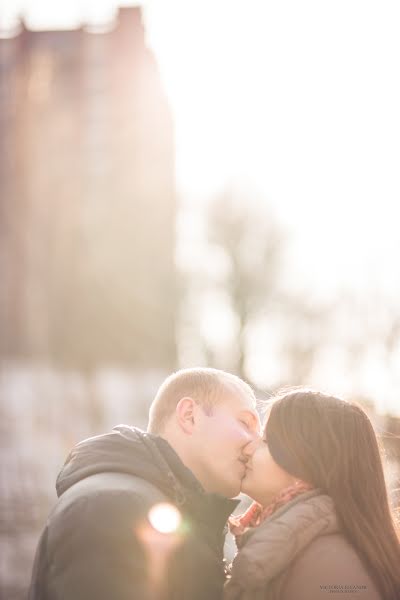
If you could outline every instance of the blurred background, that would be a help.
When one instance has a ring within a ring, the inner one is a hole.
[[[362,402],[373,420],[386,450],[388,484],[398,505],[400,450],[400,246],[399,223],[400,179],[400,9],[396,1],[268,2],[257,0],[149,0],[135,3],[106,0],[1,0],[0,17],[0,598],[24,599],[38,536],[55,497],[54,480],[72,444],[122,422],[146,428],[148,405],[165,375],[180,367],[207,365],[235,372],[251,383],[262,399],[282,385],[306,384]]]

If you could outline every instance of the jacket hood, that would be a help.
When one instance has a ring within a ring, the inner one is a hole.
[[[158,448],[158,442],[168,445],[171,452],[174,452],[167,442],[155,435],[144,432],[137,428],[124,425],[119,425],[109,433],[89,438],[78,443],[72,450],[58,476],[56,483],[57,496],[61,495],[74,484],[91,475],[103,472],[117,472],[131,474],[145,479],[152,482],[162,490],[166,492],[171,489],[171,481],[170,470],[163,455]],[[192,476],[193,481],[198,481]]]

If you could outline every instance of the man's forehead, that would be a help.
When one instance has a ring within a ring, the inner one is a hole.
[[[244,387],[242,388],[237,385],[234,385],[229,382],[224,385],[220,393],[226,400],[236,404],[249,407],[249,409],[255,409],[256,401],[254,394],[251,391],[251,389],[248,390]]]
[[[221,400],[233,411],[239,413],[245,413],[250,415],[259,422],[259,416],[256,409],[256,401],[255,397],[251,395],[244,390],[239,389],[231,387],[224,390],[222,396]]]

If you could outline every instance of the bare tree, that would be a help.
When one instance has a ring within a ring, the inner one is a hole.
[[[211,245],[223,251],[226,257],[228,266],[226,276],[220,284],[225,288],[238,324],[236,372],[244,377],[247,348],[247,328],[259,315],[268,311],[280,301],[281,294],[279,289],[280,275],[285,245],[285,236],[272,213],[258,208],[254,198],[243,196],[237,191],[229,189],[213,203],[209,216],[209,241]]]

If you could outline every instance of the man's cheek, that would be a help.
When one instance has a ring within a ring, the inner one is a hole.
[[[229,420],[229,421],[220,419],[219,428],[219,435],[224,438],[228,440],[234,441],[238,441],[242,440],[244,433],[244,427],[240,423],[235,420]]]

